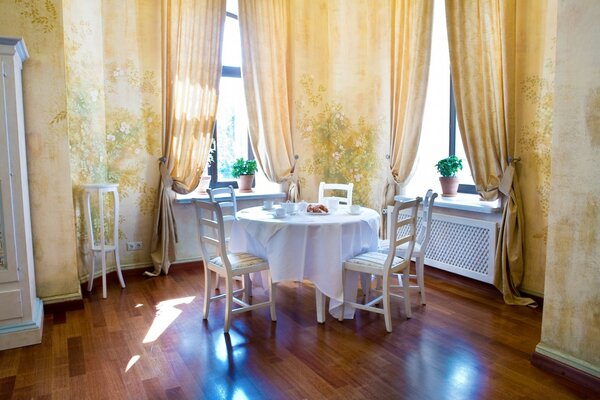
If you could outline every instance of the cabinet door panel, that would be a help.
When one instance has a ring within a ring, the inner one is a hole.
[[[11,129],[16,129],[10,121],[4,121],[0,126],[0,283],[11,282],[17,281],[18,277],[17,271],[16,246],[14,234],[14,225],[12,211],[12,184],[11,180],[12,170],[12,166],[10,162],[11,156]],[[1,56],[0,58],[0,110],[5,110],[9,106],[6,102],[6,95],[9,89],[7,86],[7,81],[10,77],[10,70]]]
[[[23,317],[22,305],[21,296],[21,289],[16,289],[10,291],[0,292],[0,321],[10,319],[19,318]]]

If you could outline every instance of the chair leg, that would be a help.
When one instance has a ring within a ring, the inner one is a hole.
[[[242,278],[242,284],[244,289],[243,294],[243,299],[245,302],[249,302],[251,297],[252,297],[252,282],[249,274],[244,274]]]
[[[277,321],[276,314],[275,300],[276,290],[276,283],[275,285],[272,281],[271,271],[268,271],[268,281],[270,289],[269,292],[270,312],[272,321],[275,322]]]
[[[382,303],[384,314],[386,330],[390,334],[392,331],[391,315],[390,302],[390,292],[389,294],[390,286],[390,280],[391,276],[389,273],[383,277],[383,294]]]
[[[225,314],[224,329],[224,333],[228,333],[231,325],[231,318],[233,303],[233,299],[232,301],[233,296],[232,279],[226,277],[225,281],[226,293],[226,305]]]
[[[426,305],[425,285],[424,282],[424,257],[420,256],[417,259],[416,267],[417,283],[418,283],[421,302],[422,305]]]
[[[117,273],[120,284],[122,288],[125,288],[126,286],[123,277],[121,269],[119,251],[118,253],[118,249],[115,249],[114,254],[115,254],[115,258]]]
[[[371,281],[371,274],[363,273],[361,273],[360,276],[361,286],[363,293],[364,299],[364,303],[367,303],[369,298],[370,293]]]
[[[102,271],[102,286],[103,298],[107,298],[107,292],[106,271],[106,251],[101,251]]]
[[[96,256],[94,251],[91,251],[92,262],[91,265],[91,271],[89,277],[87,290],[90,291],[92,290],[94,277],[95,273],[95,262]]]
[[[344,315],[345,301],[345,293],[343,289],[342,292],[342,303],[340,307],[340,313],[338,319],[341,323],[344,319]],[[346,274],[346,270],[344,267],[342,270],[342,288],[343,288],[345,284]],[[361,280],[363,275],[364,274],[361,274]],[[353,294],[356,295],[356,294],[357,293]],[[365,301],[366,303],[366,298]]]
[[[219,291],[220,278],[220,274],[218,272],[214,272],[215,276],[214,284],[215,290],[215,291]]]
[[[207,319],[209,311],[211,299],[210,297],[211,293],[211,270],[207,267],[205,265],[204,272],[204,284],[205,282],[204,289],[204,300],[203,315],[203,319]]]
[[[248,273],[247,279],[248,287],[247,285],[248,299],[249,299],[253,297],[253,284],[250,273],[249,275]]]
[[[411,318],[412,314],[411,314],[410,291],[410,281],[409,283],[410,276],[410,272],[409,267],[406,267],[402,274],[403,290],[403,294],[405,306],[405,311],[407,319]]]

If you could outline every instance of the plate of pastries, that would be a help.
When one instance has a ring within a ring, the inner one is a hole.
[[[316,215],[328,215],[329,213],[329,209],[323,204],[309,204],[307,207],[306,212],[307,214]]]

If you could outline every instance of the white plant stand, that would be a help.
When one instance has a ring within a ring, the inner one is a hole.
[[[119,197],[118,194],[118,184],[106,183],[102,184],[88,184],[82,185],[84,199],[84,209],[87,232],[89,236],[88,249],[91,253],[92,260],[88,283],[88,291],[92,290],[95,273],[95,266],[96,256],[99,252],[101,258],[102,274],[102,290],[103,298],[107,298],[106,279],[106,252],[114,252],[117,274],[122,288],[125,288],[125,284],[122,274],[120,264],[118,240]],[[113,238],[112,243],[108,244],[106,241],[107,236],[105,230],[105,225],[106,221],[104,209],[104,195],[112,195],[114,203],[113,224],[112,234]],[[95,238],[95,232],[92,218],[91,201],[92,194],[98,197],[98,211],[99,237]]]

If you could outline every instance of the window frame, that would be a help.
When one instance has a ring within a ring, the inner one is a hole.
[[[208,173],[211,178],[209,186],[211,188],[226,187],[232,185],[234,189],[238,189],[238,184],[236,179],[219,181],[218,176],[218,121],[215,119],[212,136],[214,149],[213,154],[213,162],[210,163],[208,167]],[[241,72],[241,67],[226,65],[222,65],[221,72],[221,77],[242,79]],[[255,159],[252,149],[249,134],[248,135],[248,150],[247,159],[251,160]],[[239,21],[238,15],[227,11],[225,16]],[[252,187],[255,187],[256,181],[254,179]]]

